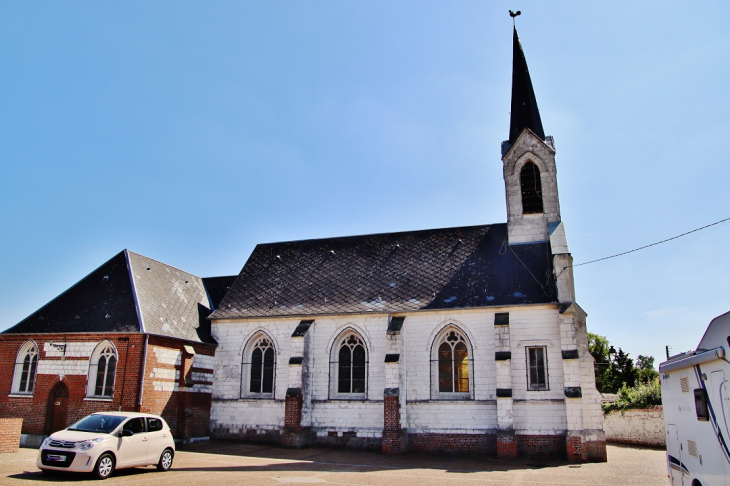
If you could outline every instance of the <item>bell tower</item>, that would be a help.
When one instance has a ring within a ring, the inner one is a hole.
[[[509,140],[502,142],[503,176],[505,181],[508,225],[508,244],[541,242],[550,240],[550,226],[557,226],[561,220],[558,195],[554,139],[550,136],[545,136],[526,60],[516,29],[513,29],[513,64],[511,110]]]

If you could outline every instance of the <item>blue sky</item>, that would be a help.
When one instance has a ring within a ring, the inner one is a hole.
[[[125,247],[203,277],[238,273],[256,243],[505,222],[506,216],[499,144],[508,136],[511,71],[511,9],[524,12],[517,20],[546,133],[555,136],[562,215],[575,264],[655,242],[730,216],[726,178],[730,102],[727,86],[730,46],[730,3],[632,2],[337,1],[35,2],[0,2],[0,225],[0,330],[17,323]],[[665,344],[674,352],[695,348],[710,319],[730,309],[730,221],[651,249],[575,269],[578,302],[589,314],[587,327],[633,355],[651,354],[661,362]]]

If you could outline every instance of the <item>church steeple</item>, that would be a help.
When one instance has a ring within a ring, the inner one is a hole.
[[[525,57],[516,29],[513,28],[513,61],[512,84],[511,113],[509,141],[510,146],[514,143],[525,128],[532,130],[541,140],[546,140],[532,84]]]
[[[516,29],[513,29],[513,53],[511,115],[509,140],[502,142],[502,159],[506,193],[508,228],[508,240],[509,244],[530,243],[552,240],[557,227],[561,221],[557,182],[557,173],[555,161],[555,146],[553,138],[545,136],[528,68]],[[509,13],[513,18],[520,13]]]

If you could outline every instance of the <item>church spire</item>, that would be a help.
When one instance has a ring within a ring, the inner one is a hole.
[[[525,57],[516,29],[514,27],[513,42],[513,62],[512,85],[511,114],[509,140],[510,145],[514,144],[525,127],[531,130],[542,140],[546,140],[532,84]]]

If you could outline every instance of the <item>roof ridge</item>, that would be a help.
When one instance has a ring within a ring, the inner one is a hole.
[[[472,229],[496,226],[507,226],[506,222],[502,223],[497,223],[461,226],[437,228],[389,232],[381,233],[372,233],[353,235],[318,238],[313,238],[298,240],[277,241],[257,244],[256,246],[269,246],[290,243],[301,243],[343,239],[394,235],[405,234],[423,233],[427,232]]]
[[[204,278],[181,269],[181,268],[171,265],[151,257],[129,250],[125,250],[130,254],[142,257],[153,261],[157,263],[165,266],[179,271],[191,276],[198,278],[202,280]]]

